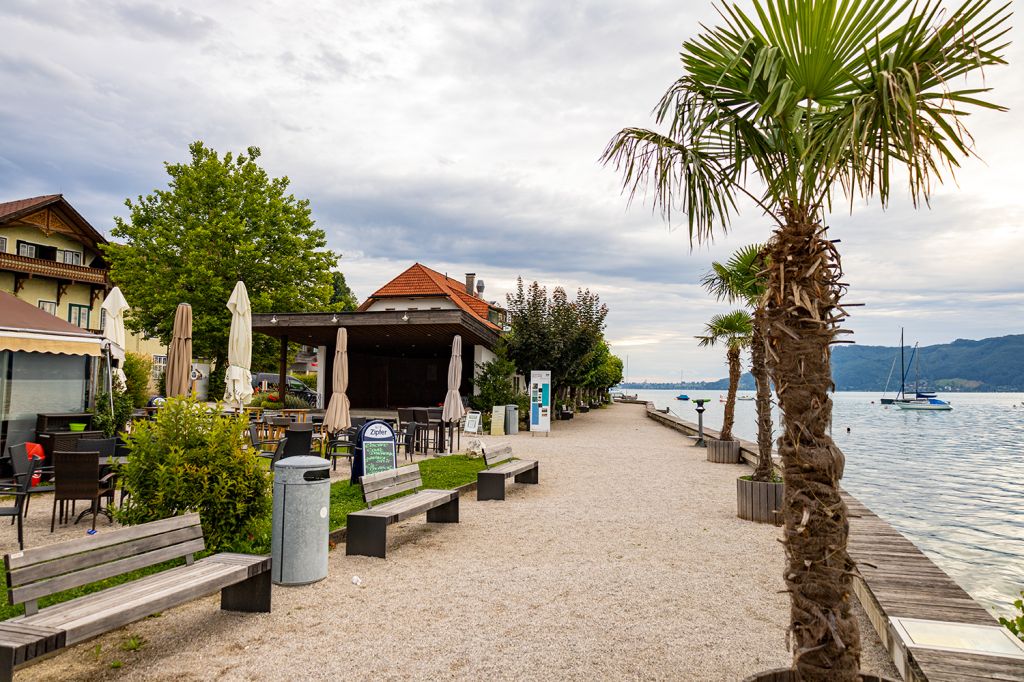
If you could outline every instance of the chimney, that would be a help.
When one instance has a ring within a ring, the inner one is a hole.
[[[466,273],[465,278],[465,288],[467,293],[471,295],[475,295],[474,286],[476,277],[475,273]]]

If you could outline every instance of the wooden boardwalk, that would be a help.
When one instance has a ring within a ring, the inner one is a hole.
[[[997,620],[975,601],[943,571],[906,538],[855,498],[844,492],[844,498],[850,510],[849,553],[858,562],[861,578],[854,578],[854,589],[885,646],[896,661],[900,657],[889,622],[892,617],[912,618],[999,627]],[[983,680],[1024,681],[1024,660],[1007,657],[969,654],[930,649],[914,648],[909,651],[911,680],[930,680],[934,682]]]

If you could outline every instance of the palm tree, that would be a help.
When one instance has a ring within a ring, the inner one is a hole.
[[[914,205],[928,201],[934,185],[955,172],[961,157],[973,155],[973,141],[962,120],[970,108],[1003,109],[985,98],[987,89],[970,87],[963,78],[987,66],[1003,64],[1010,5],[994,6],[987,0],[970,0],[948,13],[937,0],[755,0],[753,15],[732,4],[721,7],[722,24],[705,29],[682,46],[683,75],[668,89],[655,111],[656,122],[668,125],[665,133],[629,127],[615,135],[601,157],[621,170],[624,190],[634,197],[650,188],[664,218],[671,223],[673,209],[685,213],[692,242],[702,243],[728,227],[742,195],[778,224],[765,251],[769,262],[765,313],[767,361],[785,419],[777,448],[783,462],[786,569],[784,575],[791,602],[791,639],[796,677],[805,680],[854,680],[859,666],[859,633],[850,608],[853,562],[847,553],[848,513],[837,488],[845,460],[827,432],[831,417],[830,349],[847,314],[840,301],[845,288],[836,245],[827,238],[824,220],[834,198],[878,197],[887,206],[893,176],[907,178]]]
[[[764,340],[764,299],[765,287],[763,251],[764,244],[752,244],[735,251],[725,263],[713,262],[711,270],[702,277],[701,285],[719,300],[725,300],[731,303],[741,302],[753,310],[751,342],[751,370],[756,386],[756,408],[758,423],[757,439],[759,457],[752,480],[759,481],[771,481],[773,465],[771,455],[772,418],[771,413],[771,391],[768,373]]]
[[[741,366],[740,355],[742,350],[750,345],[752,334],[752,318],[745,310],[736,310],[726,314],[713,316],[705,326],[705,334],[697,337],[700,347],[708,347],[720,344],[725,345],[729,371],[729,384],[723,419],[723,425],[718,438],[723,441],[734,441],[732,433],[735,411],[736,394],[741,375]]]

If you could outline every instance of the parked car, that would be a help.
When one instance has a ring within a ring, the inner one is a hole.
[[[301,381],[291,375],[287,375],[286,380],[289,394],[295,395],[301,398],[307,402],[313,407],[317,407],[318,399],[318,394]],[[252,374],[252,385],[255,392],[259,392],[264,381],[270,390],[277,391],[279,375],[275,373],[262,372]]]

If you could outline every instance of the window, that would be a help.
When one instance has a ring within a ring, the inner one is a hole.
[[[7,248],[7,241],[6,237],[0,237],[0,252],[6,252]]]
[[[89,305],[69,304],[68,321],[84,329],[88,329],[91,309]]]
[[[57,315],[57,306],[55,301],[38,300],[38,306],[40,309],[53,315]]]
[[[161,375],[165,372],[167,363],[167,355],[152,355],[153,361],[151,371],[151,377],[154,383],[158,385]]]
[[[66,264],[81,265],[82,260],[82,256],[81,252],[65,250],[57,252],[57,260]]]
[[[36,258],[36,245],[22,242],[18,243],[18,255],[23,257]]]

